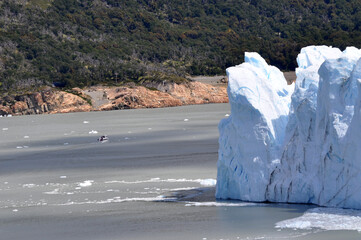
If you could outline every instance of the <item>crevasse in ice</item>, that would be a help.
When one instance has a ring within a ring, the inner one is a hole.
[[[216,197],[223,199],[229,198],[250,201],[262,201],[304,203],[361,209],[361,115],[360,111],[361,101],[361,51],[351,46],[342,52],[336,48],[321,46],[310,46],[302,49],[297,58],[298,67],[296,71],[297,79],[295,84],[287,85],[283,75],[277,68],[268,65],[262,57],[256,53],[245,53],[245,63],[226,69],[229,80],[228,92],[231,108],[231,116],[221,121],[219,125],[220,137]]]

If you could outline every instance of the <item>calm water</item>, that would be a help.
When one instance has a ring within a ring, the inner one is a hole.
[[[361,234],[356,231],[332,231],[338,227],[361,229],[361,218],[358,211],[327,212],[314,206],[278,204],[258,204],[233,201],[219,202],[214,199],[214,190],[218,144],[217,123],[230,112],[228,104],[213,104],[172,108],[117,111],[0,118],[0,239],[203,239],[361,239]],[[97,138],[102,135],[108,135],[110,140],[106,143],[98,143]],[[319,224],[320,228],[312,228],[315,224]]]

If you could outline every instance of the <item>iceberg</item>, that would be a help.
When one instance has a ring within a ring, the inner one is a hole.
[[[295,83],[288,86],[281,71],[270,65],[257,53],[245,53],[245,62],[240,65],[228,68],[227,73],[229,79],[228,92],[231,109],[231,115],[219,123],[219,153],[216,192],[216,197],[220,199],[235,199],[260,202],[308,203],[326,206],[361,209],[361,62],[361,50],[350,46],[342,52],[337,48],[323,46],[310,46],[302,49],[297,58],[298,67],[296,71],[297,78]]]

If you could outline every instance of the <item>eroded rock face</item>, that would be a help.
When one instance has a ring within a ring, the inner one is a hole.
[[[10,114],[15,115],[42,114],[45,113],[61,113],[83,111],[89,111],[92,109],[88,102],[80,97],[73,94],[61,91],[48,90],[14,97],[8,96],[5,98],[1,99],[0,112],[4,115]]]
[[[226,87],[214,86],[197,82],[190,82],[185,84],[180,84],[170,83],[160,85],[158,90],[141,86],[121,87],[104,87],[100,86],[83,89],[75,88],[68,92],[54,90],[54,89],[18,96],[6,96],[0,100],[0,115],[5,115],[9,114],[16,115],[54,113],[60,113],[86,111],[94,111],[123,109],[150,108],[169,107],[193,104],[216,103],[221,103],[228,102]]]
[[[217,103],[223,103],[228,102],[227,92],[225,87],[217,87],[210,85],[197,82],[191,82],[186,84],[177,84],[173,83],[159,86],[160,91],[152,90],[141,86],[129,87],[105,88],[96,88],[92,90],[94,91],[102,93],[103,97],[98,101],[108,101],[107,103],[103,104],[98,107],[99,110],[127,109],[138,108],[149,108],[168,107],[186,105],[194,104]]]
[[[224,103],[228,102],[228,98],[226,88],[213,86],[208,84],[204,84],[199,82],[191,82],[186,85],[181,85],[173,84],[169,90],[168,93],[174,97],[181,100],[185,104],[195,104],[216,103]]]
[[[99,110],[108,110],[125,109],[148,108],[156,108],[163,107],[180,106],[184,104],[179,100],[166,93],[158,91],[151,90],[141,86],[138,86],[133,88],[124,87],[114,88],[103,88],[102,91],[105,92],[108,99],[108,103],[104,104],[99,107]]]

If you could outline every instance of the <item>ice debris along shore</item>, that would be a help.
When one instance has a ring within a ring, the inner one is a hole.
[[[361,209],[361,96],[361,50],[349,46],[343,53],[337,48],[322,46],[310,46],[302,49],[297,58],[298,67],[296,71],[297,78],[296,83],[288,86],[281,72],[276,68],[268,65],[262,57],[256,53],[245,53],[245,63],[226,69],[229,80],[228,93],[231,106],[231,116],[221,121],[219,125],[220,136],[219,141],[219,153],[216,197],[222,199],[238,199],[248,201],[262,201],[316,204],[322,206],[329,206]]]

